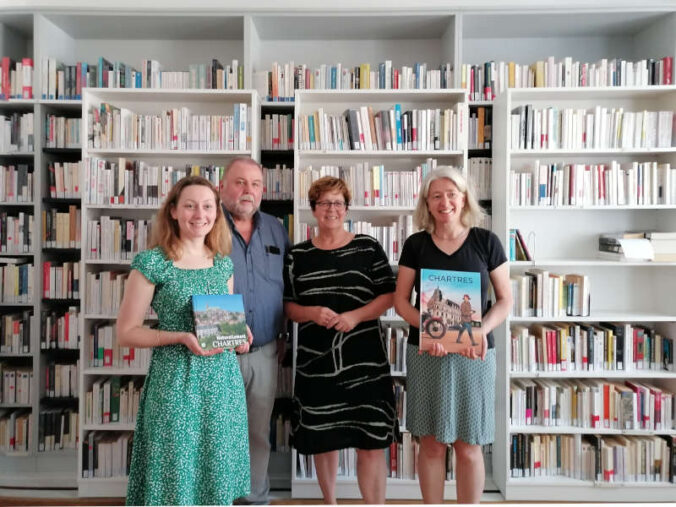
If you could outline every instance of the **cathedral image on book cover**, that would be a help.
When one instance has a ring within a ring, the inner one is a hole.
[[[420,307],[421,311],[420,334],[420,350],[427,351],[431,349],[434,343],[441,343],[449,353],[456,353],[470,346],[481,356],[483,345],[483,339],[481,327],[481,305],[480,276],[479,272],[467,272],[443,270],[421,269],[421,292]]]
[[[206,350],[217,348],[233,348],[247,341],[247,334],[243,300],[241,294],[232,294],[228,295],[192,295],[192,305],[195,328],[195,334],[201,347]]]

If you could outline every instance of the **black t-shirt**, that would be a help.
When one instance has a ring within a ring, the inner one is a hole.
[[[439,249],[434,242],[430,234],[424,231],[413,234],[405,241],[400,258],[399,265],[416,270],[415,283],[416,298],[415,307],[420,310],[420,270],[424,268],[460,271],[479,272],[481,279],[481,295],[482,317],[488,310],[488,288],[490,280],[489,273],[507,261],[503,247],[495,234],[485,229],[475,227],[470,229],[468,236],[458,250],[449,256]],[[411,326],[407,343],[418,346],[419,342],[419,331],[418,327]],[[488,348],[494,348],[494,339],[491,331],[487,337]]]

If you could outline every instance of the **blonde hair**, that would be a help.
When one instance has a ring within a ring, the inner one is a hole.
[[[180,239],[179,223],[171,216],[171,212],[177,205],[183,190],[191,185],[199,185],[207,187],[213,192],[216,205],[217,217],[211,230],[205,238],[205,245],[214,256],[218,255],[225,256],[230,253],[232,243],[230,230],[225,220],[218,191],[209,180],[200,176],[189,176],[181,179],[173,186],[155,218],[152,228],[152,238],[150,244],[150,249],[159,246],[168,258],[175,260],[179,259],[182,254]]]
[[[427,204],[427,198],[429,193],[429,189],[433,181],[444,178],[449,180],[455,184],[459,191],[465,195],[465,205],[461,213],[461,222],[464,226],[469,227],[477,226],[481,224],[485,215],[467,181],[459,169],[449,166],[439,166],[427,174],[423,182],[419,198],[414,215],[414,223],[418,228],[426,231],[430,234],[434,232],[435,225],[433,216],[430,213]]]

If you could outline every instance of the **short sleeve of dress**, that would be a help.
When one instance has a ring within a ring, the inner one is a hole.
[[[497,235],[490,231],[488,231],[488,271],[490,272],[507,261],[506,255],[503,247]]]
[[[135,269],[141,273],[145,278],[153,284],[156,285],[162,281],[162,276],[165,271],[167,260],[159,248],[152,248],[154,249],[145,250],[137,254],[134,258],[131,264],[131,269]]]
[[[420,233],[409,236],[406,240],[403,246],[399,261],[399,266],[405,266],[415,270],[419,269],[419,261],[418,254],[420,247]]]
[[[294,283],[293,267],[294,265],[294,258],[292,250],[289,250],[285,256],[283,273],[284,285],[284,293],[283,298],[285,302],[295,302],[297,299],[295,292]]]
[[[375,239],[371,238],[374,245],[374,254],[371,267],[370,268],[371,278],[376,296],[389,293],[394,292],[396,287],[395,282],[395,278],[387,256],[379,242]]]

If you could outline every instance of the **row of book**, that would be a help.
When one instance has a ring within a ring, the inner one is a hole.
[[[509,261],[531,261],[532,257],[526,241],[523,236],[520,230],[514,228],[509,230]]]
[[[661,483],[676,482],[676,436],[640,436],[557,435],[515,434],[511,436],[510,470],[511,477],[563,477],[605,483]]]
[[[598,105],[592,109],[578,108],[561,108],[553,107],[537,108],[530,104],[519,106],[512,110],[510,118],[510,147],[514,150],[553,150],[557,149],[572,150],[599,149],[642,149],[669,148],[675,145],[673,134],[674,110],[628,112],[621,108],[610,108]]]
[[[61,212],[54,208],[50,209],[44,209],[42,212],[42,235],[43,247],[50,248],[80,248],[81,244],[81,210],[75,205],[68,205],[68,212]]]
[[[78,373],[80,367],[79,360],[74,364],[70,364],[49,362],[44,369],[44,377],[43,382],[44,396],[48,398],[76,398],[78,395],[79,378]]]
[[[294,168],[286,168],[286,164],[276,164],[274,168],[263,168],[264,178],[264,187],[262,197],[265,200],[293,200],[293,192]]]
[[[294,146],[294,134],[295,122],[292,114],[265,114],[261,122],[261,149],[266,150],[293,150]]]
[[[91,388],[85,395],[85,419],[84,424],[90,425],[111,424],[132,424],[136,422],[140,398],[143,388],[143,378],[121,376],[99,377],[92,383]]]
[[[407,401],[406,403],[407,395],[405,385],[399,382],[395,382],[394,386],[395,406],[395,410],[399,423],[401,427],[406,427],[406,413]]]
[[[454,87],[453,66],[449,63],[442,64],[433,69],[425,63],[416,63],[412,66],[402,66],[400,70],[394,67],[390,59],[371,68],[371,63],[364,63],[351,68],[340,63],[334,64],[323,64],[313,69],[304,64],[295,65],[293,61],[281,64],[273,61],[271,71],[254,71],[254,86],[263,100],[289,102],[294,101],[294,90],[314,90],[389,89],[433,89],[450,88]]]
[[[558,207],[612,206],[625,205],[632,206],[669,205],[676,202],[676,168],[672,168],[670,163],[653,161],[640,162],[636,161],[623,164],[613,160],[608,164],[581,164],[541,163],[536,160],[532,167],[527,167],[517,171],[510,171],[510,187],[509,202],[510,206],[525,206]]]
[[[88,148],[93,149],[167,150],[197,150],[204,151],[247,150],[251,149],[251,106],[245,103],[236,103],[232,105],[233,115],[222,114],[218,115],[193,114],[188,107],[170,109],[157,114],[144,114],[134,112],[124,107],[117,107],[107,103],[101,103],[99,107],[90,107],[89,114]]]
[[[125,477],[129,475],[133,441],[133,432],[112,433],[107,431],[89,431],[84,434],[82,445],[82,478],[86,479],[118,477]]]
[[[149,368],[152,349],[148,348],[122,347],[117,343],[116,334],[116,326],[102,323],[97,323],[91,326],[87,347],[88,367],[95,368],[122,368],[145,370]]]
[[[302,115],[298,119],[298,145],[301,150],[370,151],[396,151],[409,150],[416,151],[463,150],[466,146],[468,111],[466,103],[458,103],[453,108],[441,109],[416,109],[403,112],[400,104],[395,104],[393,108],[375,113],[371,106],[362,106],[358,109],[349,109],[342,114],[326,113],[322,107],[312,114]]]
[[[538,425],[543,426],[562,426],[594,429],[643,430],[669,431],[676,428],[676,415],[674,411],[676,398],[674,393],[646,383],[633,381],[619,382],[590,379],[551,380],[545,379],[512,379],[510,389],[510,424],[516,426]]]
[[[82,88],[137,88],[202,89],[243,89],[243,68],[236,59],[224,67],[216,58],[207,64],[189,64],[187,71],[162,71],[160,61],[148,59],[142,60],[140,71],[129,65],[119,61],[112,63],[104,57],[99,57],[96,65],[85,62],[77,62],[73,65],[68,65],[54,58],[42,57],[42,84],[41,95],[43,100],[82,100]]]
[[[0,153],[33,153],[34,149],[34,114],[29,112],[25,113],[15,112],[0,115]]]
[[[469,182],[474,188],[475,197],[479,200],[492,200],[492,158],[488,157],[473,157],[468,159],[468,168]]]
[[[84,172],[84,166],[82,161],[76,162],[53,162],[48,163],[48,186],[50,198],[57,199],[80,198]]]
[[[72,306],[64,311],[60,311],[54,310],[41,312],[41,319],[40,350],[76,350],[80,348],[80,342],[79,321],[80,313],[77,306]]]
[[[14,410],[3,413],[0,417],[0,452],[7,454],[14,454],[25,455],[32,447],[32,433],[33,417],[30,411],[24,409],[22,410]]]
[[[32,202],[33,198],[33,167],[27,164],[19,164],[15,165],[0,165],[0,203],[7,203]]]
[[[79,299],[80,295],[79,284],[79,279],[81,266],[79,261],[71,262],[44,261],[43,264],[43,299]]]
[[[31,327],[32,313],[29,309],[20,313],[11,313],[0,316],[0,354],[27,354],[31,352]]]
[[[76,449],[78,440],[78,427],[79,415],[77,411],[70,409],[55,409],[53,410],[41,411],[39,415],[38,438],[38,452],[48,452],[63,449]]]
[[[270,427],[270,449],[274,452],[290,452],[291,450],[290,438],[291,434],[291,422],[288,416],[280,413],[272,417]]]
[[[352,199],[349,204],[353,206],[385,206],[412,207],[416,206],[421,185],[426,174],[437,166],[437,160],[429,157],[425,162],[409,170],[399,171],[391,169],[386,170],[384,165],[380,164],[375,165],[368,162],[360,162],[347,166],[324,165],[317,167],[310,165],[298,171],[299,187],[299,206],[309,206],[308,192],[313,182],[324,176],[330,176],[342,179],[347,185],[352,195]]]
[[[468,149],[491,149],[492,145],[492,108],[480,106],[470,110],[468,129]]]
[[[208,165],[204,166],[188,164],[184,167],[162,166],[151,165],[141,160],[132,160],[122,157],[112,160],[88,157],[83,162],[85,179],[89,184],[83,189],[85,203],[95,205],[160,205],[166,197],[173,186],[184,176],[197,175],[207,178],[217,188],[224,172],[224,166]]]
[[[399,258],[404,242],[414,231],[413,226],[412,215],[408,214],[400,215],[396,219],[384,225],[376,225],[367,221],[362,221],[346,220],[344,224],[344,229],[354,234],[366,234],[375,238],[381,245],[390,262],[397,262]],[[301,221],[298,225],[300,233],[299,241],[303,241],[311,239],[318,234],[318,227]]]
[[[144,219],[133,219],[117,218],[103,215],[97,220],[87,220],[88,254],[88,259],[121,260],[131,260],[137,253],[146,249],[149,242],[151,231],[151,221]]]
[[[587,87],[637,87],[659,85],[670,85],[673,81],[673,55],[657,59],[649,58],[634,62],[618,58],[612,59],[602,59],[594,63],[577,61],[568,56],[558,61],[552,56],[544,60],[539,60],[531,64],[518,64],[514,62],[490,61],[478,65],[466,64],[461,65],[461,87],[468,90],[470,100],[491,101],[509,88],[560,87],[570,88]]]
[[[408,328],[399,326],[393,327],[388,325],[384,326],[386,345],[386,350],[392,373],[405,375],[407,371],[406,366],[406,348],[408,336]]]
[[[10,215],[3,210],[0,214],[0,252],[5,253],[16,254],[29,253],[33,252],[33,243],[34,219],[33,215],[23,212],[19,212],[15,215]]]
[[[650,371],[674,371],[674,340],[650,328],[634,324],[624,323],[601,322],[597,324],[589,323],[564,323],[534,324],[530,326],[512,325],[510,330],[511,342],[511,371],[516,372],[559,371]]]
[[[81,136],[81,130],[82,120],[79,118],[70,118],[53,115],[47,115],[44,124],[44,148],[70,148],[78,149],[82,147]]]
[[[32,368],[26,367],[20,367],[0,362],[0,382],[2,383],[0,391],[1,396],[0,403],[8,405],[12,405],[16,404],[27,405],[31,403],[31,394],[34,380]]]
[[[32,297],[34,284],[33,273],[34,271],[32,263],[19,264],[9,263],[0,266],[0,281],[2,284],[1,298],[0,302],[16,304],[32,303]],[[0,262],[10,262],[9,258],[1,258]]]
[[[85,311],[88,314],[101,315],[116,315],[119,309],[124,291],[125,285],[129,275],[128,271],[117,272],[113,271],[101,271],[99,272],[87,272],[85,276],[86,292],[88,296],[85,303]]]
[[[33,59],[29,57],[24,57],[19,61],[15,61],[12,57],[4,56],[0,61],[0,100],[17,99],[33,99],[33,74],[34,66]]]
[[[570,274],[556,274],[540,268],[531,268],[522,275],[516,274],[510,276],[513,299],[512,317],[552,317],[575,316],[590,316],[591,286],[588,275]]]

